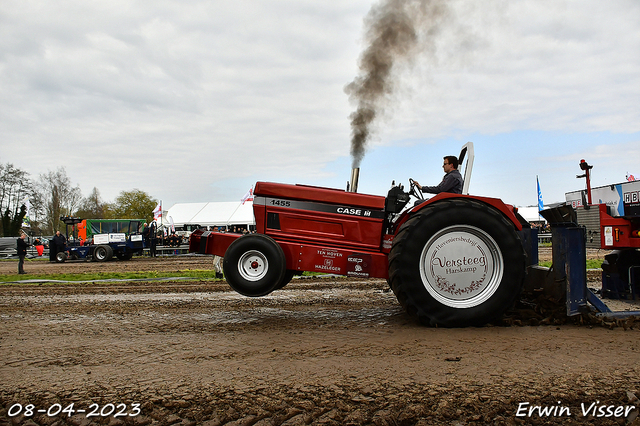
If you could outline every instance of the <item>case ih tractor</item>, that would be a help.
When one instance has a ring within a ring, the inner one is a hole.
[[[386,197],[312,186],[261,182],[255,184],[253,204],[257,233],[244,235],[197,230],[191,235],[190,252],[222,256],[225,279],[234,290],[246,296],[256,297],[266,295],[285,286],[295,274],[311,271],[363,278],[386,278],[404,310],[426,324],[452,327],[484,324],[502,315],[516,300],[522,288],[526,270],[529,239],[527,222],[518,215],[515,208],[498,199],[467,195],[473,159],[473,147],[470,142],[462,148],[460,165],[468,152],[463,194],[441,193],[416,205],[408,205],[412,195],[422,201],[422,195],[411,179],[409,193],[405,192],[402,185],[392,186]],[[352,178],[352,191],[357,188],[357,173]]]

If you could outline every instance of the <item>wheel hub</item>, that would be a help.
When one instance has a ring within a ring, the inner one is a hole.
[[[493,295],[499,286],[503,273],[503,258],[496,243],[491,236],[481,229],[467,225],[456,225],[444,229],[437,233],[428,240],[422,252],[420,260],[420,274],[426,290],[437,300],[445,305],[456,308],[469,308],[481,304]]]
[[[248,281],[257,281],[263,278],[267,274],[269,267],[268,261],[266,257],[262,252],[256,250],[252,250],[243,254],[238,261],[238,271],[243,278]]]

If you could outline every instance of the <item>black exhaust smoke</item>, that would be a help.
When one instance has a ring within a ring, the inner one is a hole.
[[[384,0],[372,7],[365,19],[365,39],[368,44],[359,61],[360,74],[344,88],[351,101],[356,104],[356,110],[350,115],[352,131],[351,148],[352,168],[358,168],[365,153],[366,144],[370,139],[374,120],[381,115],[394,90],[393,72],[396,61],[402,58],[410,59],[419,49],[433,47],[432,41],[442,20],[448,14],[444,0]],[[424,40],[420,37],[423,32],[426,36]]]

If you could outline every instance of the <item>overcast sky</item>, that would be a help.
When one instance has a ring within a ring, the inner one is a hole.
[[[343,88],[358,75],[358,60],[365,47],[362,21],[374,3],[364,0],[325,2],[307,0],[165,1],[60,1],[0,0],[0,163],[12,163],[34,176],[64,166],[73,183],[79,184],[85,197],[96,186],[105,201],[111,201],[123,190],[140,189],[161,200],[165,209],[178,202],[237,201],[258,180],[344,188],[350,176],[350,115],[354,108]],[[465,142],[474,141],[476,155],[470,193],[496,197],[520,207],[537,203],[536,179],[538,175],[545,203],[563,201],[565,192],[582,189],[585,181],[576,179],[580,158],[593,164],[593,186],[623,182],[627,172],[640,176],[640,3],[636,0],[553,0],[487,1],[458,0],[447,2],[451,9],[439,32],[431,37],[432,50],[396,64],[396,90],[361,165],[360,192],[385,195],[393,179],[406,184],[410,177],[432,186],[442,179],[442,156],[457,153]]]

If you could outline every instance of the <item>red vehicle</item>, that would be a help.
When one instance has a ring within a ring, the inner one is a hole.
[[[190,252],[222,256],[225,279],[235,291],[247,296],[263,296],[283,287],[296,275],[308,270],[364,278],[386,278],[399,301],[408,313],[427,324],[452,327],[484,324],[500,316],[514,303],[522,288],[527,264],[526,245],[528,224],[517,213],[515,208],[493,198],[444,193],[409,208],[410,194],[421,199],[422,195],[410,179],[410,191],[406,194],[402,185],[393,186],[386,197],[313,186],[258,182],[255,186],[253,203],[257,234],[243,235],[196,230],[191,235]],[[468,144],[461,154],[461,164],[468,147],[471,154],[465,172],[465,193],[469,183],[472,145]]]
[[[590,171],[592,167],[584,159],[578,164],[585,173],[578,178],[586,178],[586,190],[573,191],[565,194],[567,204],[572,206],[575,212],[575,222],[580,226],[585,228],[586,240],[586,247],[607,250],[612,250],[605,258],[603,266],[603,281],[605,293],[611,285],[610,279],[622,281],[621,294],[630,293],[635,296],[636,288],[640,281],[640,181],[632,180],[626,182],[591,188]]]

